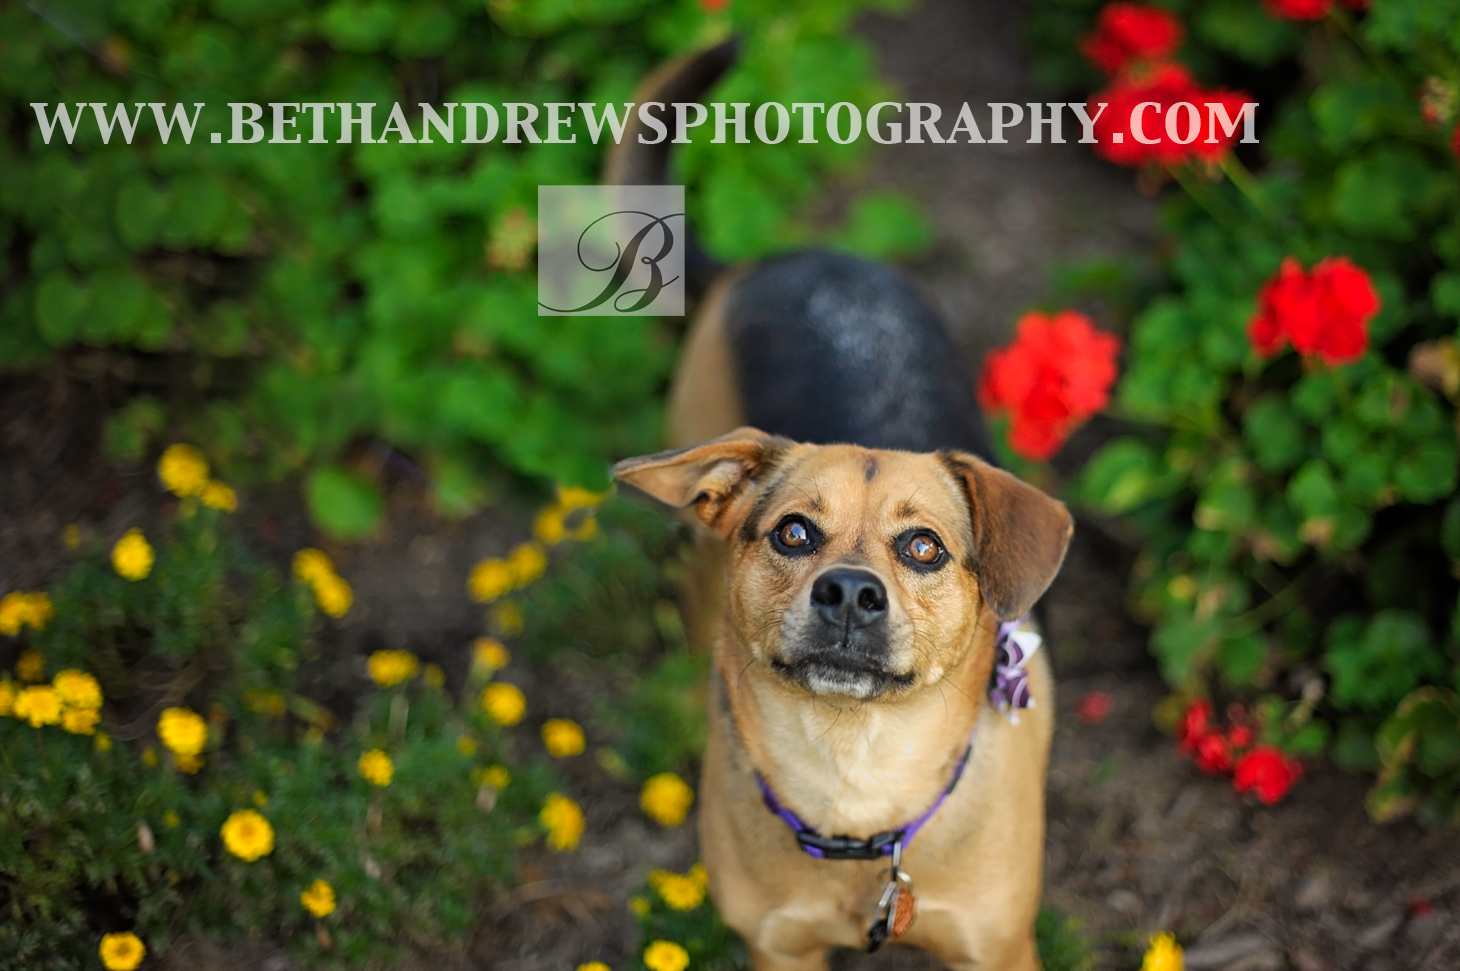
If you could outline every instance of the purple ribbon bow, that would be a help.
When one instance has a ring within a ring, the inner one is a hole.
[[[1027,620],[1027,616],[1016,620],[1001,623],[995,645],[996,654],[994,668],[990,678],[989,701],[1014,724],[1019,724],[1018,710],[1034,707],[1034,700],[1030,690],[1027,663],[1042,644],[1042,639],[1037,632],[1019,629]]]

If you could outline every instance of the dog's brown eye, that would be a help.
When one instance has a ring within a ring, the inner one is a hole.
[[[793,520],[781,526],[778,534],[781,544],[787,547],[794,548],[802,547],[810,543],[810,536],[805,524],[798,520]]]
[[[931,565],[942,555],[942,549],[933,538],[926,534],[920,533],[913,536],[908,542],[906,548],[907,555],[920,564]]]
[[[781,520],[769,534],[772,545],[782,556],[793,557],[814,555],[822,537],[815,526],[803,517],[792,515]]]

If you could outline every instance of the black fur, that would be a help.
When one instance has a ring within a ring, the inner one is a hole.
[[[957,349],[936,315],[908,280],[890,268],[853,256],[825,251],[804,251],[766,260],[737,281],[727,298],[724,320],[746,422],[769,433],[815,444],[850,443],[870,447],[924,452],[958,448],[993,462],[987,434]]]

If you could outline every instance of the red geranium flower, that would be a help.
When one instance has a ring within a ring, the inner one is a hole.
[[[1009,347],[990,352],[984,363],[978,387],[979,402],[986,411],[1007,411],[1011,417],[1009,444],[1014,451],[1028,459],[1042,462],[1053,456],[1078,424],[1105,407],[1116,376],[1116,358],[1121,344],[1116,336],[1096,330],[1088,317],[1072,310],[1051,315],[1035,312],[1024,315],[1017,324],[1015,340]]]
[[[1234,789],[1240,794],[1252,791],[1260,801],[1268,805],[1276,804],[1302,776],[1302,767],[1300,762],[1287,756],[1280,750],[1271,746],[1258,746],[1239,758],[1235,764]]]
[[[1244,723],[1239,723],[1231,726],[1227,735],[1227,740],[1233,752],[1240,753],[1253,743],[1255,734],[1251,726]]]
[[[1264,0],[1264,4],[1270,14],[1281,19],[1300,20],[1319,20],[1330,12],[1333,0]]]
[[[1216,732],[1211,732],[1200,737],[1196,742],[1194,748],[1194,759],[1199,769],[1207,774],[1218,775],[1231,770],[1233,765],[1232,750],[1227,738]]]
[[[1094,725],[1104,721],[1110,714],[1113,709],[1113,697],[1109,692],[1101,691],[1089,691],[1080,698],[1076,710],[1077,717],[1085,724]]]
[[[700,4],[703,10],[707,13],[713,14],[721,12],[729,6],[730,0],[700,0]]]
[[[1098,104],[1107,104],[1095,123],[1096,153],[1116,164],[1131,166],[1154,164],[1172,166],[1195,160],[1215,162],[1228,152],[1244,127],[1237,124],[1230,134],[1212,120],[1211,104],[1220,105],[1229,120],[1235,120],[1249,100],[1244,94],[1223,90],[1206,90],[1197,85],[1185,68],[1175,64],[1161,64],[1139,75],[1127,74],[1115,79],[1106,89],[1092,97],[1086,111],[1100,111]],[[1177,141],[1167,127],[1174,106],[1186,104],[1192,107],[1177,107],[1170,127],[1185,143]],[[1141,110],[1138,127],[1135,116],[1142,103],[1155,102]]]
[[[1344,257],[1330,257],[1319,262],[1310,273],[1304,271],[1294,258],[1287,257],[1276,274],[1258,294],[1258,311],[1249,324],[1248,335],[1254,349],[1260,356],[1272,356],[1288,341],[1301,355],[1316,356],[1332,366],[1347,364],[1362,358],[1367,349],[1367,325],[1380,308],[1380,299],[1367,273]]]
[[[1176,729],[1176,736],[1180,752],[1184,755],[1194,755],[1198,743],[1212,732],[1211,720],[1213,713],[1213,707],[1210,701],[1203,699],[1191,701]]]
[[[1460,124],[1457,125],[1451,136],[1451,148],[1455,155],[1460,156]]]
[[[1183,30],[1178,19],[1167,10],[1130,2],[1112,2],[1102,9],[1096,22],[1096,30],[1081,40],[1081,50],[1090,61],[1108,74],[1117,74],[1134,60],[1158,61],[1170,55],[1180,44]]]

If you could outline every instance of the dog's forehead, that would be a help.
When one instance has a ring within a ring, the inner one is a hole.
[[[959,483],[935,454],[870,449],[852,445],[799,447],[783,466],[783,474],[769,482],[764,498],[772,505],[806,505],[806,510],[830,518],[873,515],[884,519],[935,521],[949,526],[967,521],[967,507]]]

